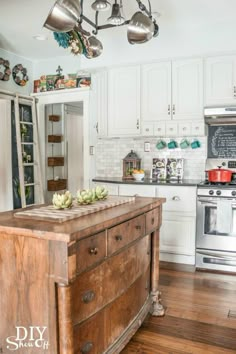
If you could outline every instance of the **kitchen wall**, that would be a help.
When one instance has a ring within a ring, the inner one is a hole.
[[[16,92],[23,95],[29,95],[33,90],[33,86],[32,82],[33,78],[33,62],[23,57],[14,54],[4,50],[0,48],[0,58],[4,58],[2,59],[7,60],[10,62],[10,66],[11,72],[14,67],[14,66],[18,64],[22,64],[25,69],[26,67],[29,80],[25,86],[20,86],[15,83],[11,73],[9,81],[4,81],[0,80],[0,90],[3,90],[12,92]]]
[[[206,137],[200,137],[196,138],[201,142],[201,147],[196,149],[189,147],[186,149],[177,148],[172,150],[166,148],[162,150],[156,149],[156,144],[159,139],[157,138],[144,138],[130,138],[98,139],[96,150],[96,177],[122,177],[123,173],[123,160],[128,153],[133,149],[141,159],[141,166],[145,171],[147,176],[149,175],[152,167],[152,159],[159,157],[165,158],[170,157],[177,158],[184,158],[184,178],[189,179],[205,179],[205,162],[207,154],[207,146]],[[144,152],[144,142],[150,142],[151,146],[151,152]],[[162,140],[164,140],[168,143],[171,139],[167,138]],[[179,144],[182,138],[177,138],[176,140]],[[189,141],[193,141],[193,137],[187,138]]]

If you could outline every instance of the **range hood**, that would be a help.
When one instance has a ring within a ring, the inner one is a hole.
[[[225,124],[229,125],[232,124],[236,125],[236,106],[234,106],[229,107],[208,107],[204,108],[204,114],[205,122],[210,125],[214,125]]]

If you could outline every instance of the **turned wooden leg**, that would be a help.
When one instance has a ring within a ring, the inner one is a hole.
[[[160,291],[158,290],[159,286],[159,230],[155,230],[151,235],[152,256],[151,263],[151,287],[152,305],[151,314],[154,316],[163,316],[165,313],[164,307],[161,303]]]

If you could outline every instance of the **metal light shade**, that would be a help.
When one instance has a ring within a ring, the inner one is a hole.
[[[120,9],[120,5],[116,3],[114,4],[113,4],[112,8],[112,12],[110,17],[109,17],[107,21],[111,24],[114,25],[120,25],[124,23],[125,21],[124,17],[122,17]]]
[[[95,1],[91,6],[93,10],[98,11],[105,11],[109,9],[111,5],[110,4],[107,0],[95,0]]]
[[[59,32],[67,32],[72,30],[76,24],[79,19],[81,12],[80,4],[79,0],[57,0],[51,10],[43,26],[52,31]]]
[[[148,17],[142,13],[143,12],[137,11],[132,17],[128,26],[127,34],[128,40],[130,44],[139,44],[144,43],[150,40],[153,36],[155,31],[155,27],[153,21]]]

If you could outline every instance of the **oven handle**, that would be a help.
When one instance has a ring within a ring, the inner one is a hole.
[[[213,201],[211,200],[201,199],[199,197],[197,201],[202,204],[210,204],[217,205],[217,200]],[[236,208],[236,204],[235,203],[231,203],[232,208]],[[229,199],[228,199],[229,201],[231,200]]]
[[[213,258],[219,259],[230,260],[234,260],[236,259],[236,255],[232,257],[227,256],[225,255],[221,255],[216,252],[216,253],[208,251],[203,251],[205,252],[197,250],[197,253],[202,255],[205,256],[209,256]]]

